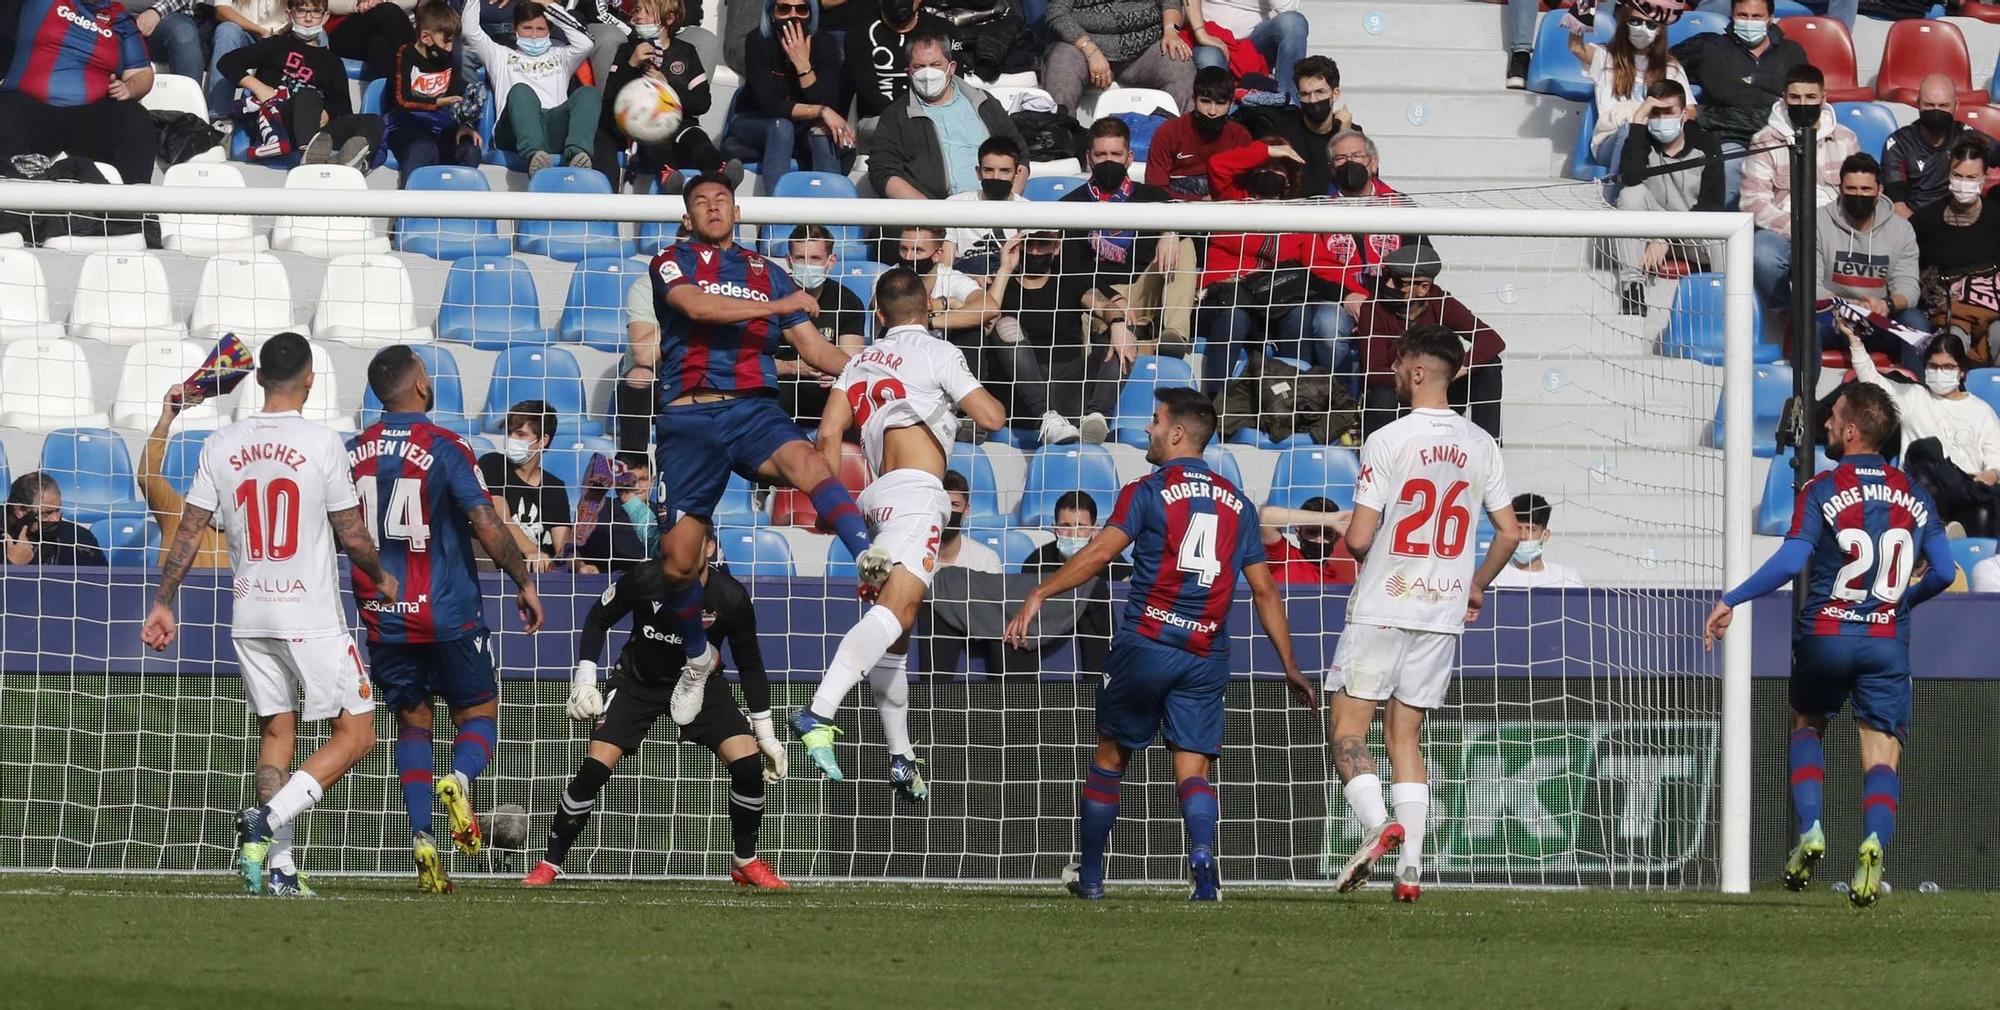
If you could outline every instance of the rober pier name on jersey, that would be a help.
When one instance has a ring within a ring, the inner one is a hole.
[[[433,456],[428,449],[407,440],[392,437],[399,435],[408,436],[408,431],[385,429],[379,437],[357,443],[349,452],[350,466],[358,466],[364,461],[384,456],[401,457],[419,470],[426,471],[432,468]]]
[[[1227,488],[1208,481],[1205,474],[1198,472],[1190,472],[1185,475],[1189,479],[1167,484],[1162,488],[1161,497],[1163,504],[1171,504],[1189,498],[1208,498],[1229,509],[1240,514],[1244,507],[1240,498]]]
[[[1864,501],[1886,501],[1909,512],[1912,516],[1916,526],[1920,529],[1929,523],[1929,512],[1924,502],[1906,490],[1894,488],[1886,484],[1869,483],[1856,486],[1832,495],[1822,506],[1823,517],[1827,523],[1832,524],[1840,513]]]

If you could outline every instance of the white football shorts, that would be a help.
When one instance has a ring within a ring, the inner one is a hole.
[[[950,511],[950,500],[939,478],[918,470],[895,470],[878,478],[864,489],[857,503],[869,525],[873,544],[887,550],[893,562],[905,568],[928,588],[932,583],[936,568],[943,526]]]
[[[343,634],[337,636],[301,639],[275,638],[236,638],[234,643],[250,711],[260,717],[298,710],[302,721],[317,722],[344,712],[366,715],[374,710],[373,690],[351,636]]]
[[[1452,675],[1460,636],[1441,632],[1412,630],[1364,624],[1349,624],[1342,634],[1324,683],[1326,693],[1343,690],[1352,698],[1379,702],[1392,697],[1411,707],[1432,710],[1442,706]]]

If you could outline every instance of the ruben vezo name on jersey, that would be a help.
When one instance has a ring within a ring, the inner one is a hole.
[[[228,457],[228,463],[232,469],[239,471],[256,462],[276,462],[295,471],[301,470],[308,462],[304,454],[289,445],[273,442],[260,442],[246,445],[238,449]]]
[[[1240,498],[1228,488],[1215,484],[1208,480],[1205,474],[1188,473],[1189,480],[1167,484],[1161,492],[1162,503],[1169,505],[1187,499],[1203,498],[1212,500],[1234,512],[1241,513],[1244,506]]]
[[[350,467],[357,467],[363,462],[381,457],[399,457],[422,471],[429,471],[435,459],[428,449],[403,439],[388,436],[407,435],[407,431],[385,430],[380,437],[357,444],[349,453]]]
[[[1884,501],[1910,512],[1918,529],[1928,525],[1929,517],[1928,509],[1924,502],[1909,491],[1894,488],[1886,484],[1864,484],[1839,492],[1828,499],[1822,506],[1823,517],[1828,524],[1834,523],[1840,513],[1860,503],[1871,501]]]

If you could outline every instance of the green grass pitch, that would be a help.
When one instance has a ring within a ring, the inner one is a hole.
[[[1821,886],[1804,895],[1762,889],[1748,896],[1431,889],[1417,906],[1394,906],[1380,886],[1347,897],[1320,890],[1232,888],[1221,906],[1189,906],[1178,891],[1120,887],[1105,904],[1083,904],[1050,887],[956,888],[907,885],[801,885],[790,894],[739,893],[725,881],[593,882],[570,877],[549,891],[527,892],[502,879],[465,879],[455,896],[420,898],[412,880],[321,878],[319,900],[289,901],[240,895],[232,878],[0,875],[0,1004],[9,1007],[470,1007],[575,1008],[692,1007],[1248,1007],[1993,1007],[2000,993],[1991,940],[2000,894],[1899,892],[1861,913]]]

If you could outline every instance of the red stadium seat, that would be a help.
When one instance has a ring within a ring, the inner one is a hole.
[[[1979,2],[1979,0],[1965,0],[1956,16],[1971,17],[1990,23],[2000,24],[2000,3]]]
[[[818,514],[808,492],[790,488],[780,488],[773,495],[772,508],[774,525],[814,528],[818,525]],[[869,482],[865,459],[859,446],[850,443],[843,446],[843,455],[838,477],[851,495],[858,496]]]
[[[1894,23],[1890,29],[1876,82],[1876,93],[1881,100],[1910,105],[1916,104],[1919,83],[1930,74],[1942,74],[1954,81],[1960,104],[1984,105],[1988,100],[1988,91],[1973,89],[1968,50],[1964,37],[1956,25],[1940,20],[1905,20]]]
[[[1961,105],[1956,116],[1962,122],[1996,140],[2000,140],[2000,107],[1990,106]]]
[[[1870,101],[1875,97],[1873,91],[1858,82],[1856,58],[1851,36],[1843,23],[1832,18],[1815,16],[1796,16],[1779,19],[1785,37],[1797,42],[1805,49],[1810,63],[1821,70],[1826,78],[1826,102]]]

